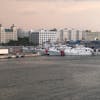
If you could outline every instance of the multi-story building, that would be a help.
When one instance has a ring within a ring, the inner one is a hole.
[[[19,28],[17,31],[17,34],[19,38],[29,37],[29,31],[28,30],[24,30]]]
[[[9,28],[5,28],[1,26],[3,25],[0,25],[0,43],[7,43],[11,40],[17,40],[18,39],[17,36],[17,28],[13,25]]]
[[[39,45],[39,32],[37,31],[30,31],[29,37],[29,41],[32,43],[34,43],[34,45]]]
[[[40,43],[40,45],[46,42],[56,42],[57,38],[56,40],[57,35],[56,37],[57,33],[57,31],[55,30],[47,30],[41,29],[43,30],[35,31],[30,32],[30,34],[29,38],[30,42],[32,42],[37,45],[39,45]]]
[[[82,31],[81,30],[69,29],[66,28],[64,29],[59,30],[58,35],[58,37],[57,37],[60,42],[64,41],[68,41],[73,40],[74,41],[78,40],[82,40]]]
[[[84,40],[89,41],[96,40],[96,39],[100,40],[100,32],[93,32],[88,30],[84,30],[86,31],[83,31],[83,36]]]
[[[97,34],[97,39],[100,40],[100,32],[96,32]]]

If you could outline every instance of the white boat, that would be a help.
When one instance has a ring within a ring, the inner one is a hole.
[[[37,48],[35,51],[40,55],[46,55],[46,49],[44,48]]]
[[[62,56],[66,55],[64,56],[70,55],[74,55],[78,56],[85,55],[83,56],[88,55],[93,55],[94,52],[93,49],[86,47],[85,47],[81,45],[77,45],[74,47],[72,47],[64,45],[54,45],[48,48],[43,49],[39,49],[39,51],[41,51],[43,55],[47,55],[58,56]]]
[[[84,55],[82,56],[89,55],[93,55],[93,49],[87,47],[77,46],[79,47],[71,48],[66,48],[64,51],[65,55],[80,55],[78,56]]]
[[[48,51],[48,54],[54,56],[60,56],[61,55],[60,50],[59,50],[55,47],[50,47]]]

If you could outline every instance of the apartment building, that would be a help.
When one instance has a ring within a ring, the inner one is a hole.
[[[93,32],[88,30],[84,30],[86,31],[83,31],[83,36],[84,40],[88,41],[99,40],[100,40],[100,32]]]
[[[73,29],[68,28],[70,29],[65,28],[58,31],[57,39],[61,42],[62,41],[68,41],[73,40],[74,41],[78,40],[82,40],[82,31],[81,30],[77,30],[72,28]]]
[[[0,43],[7,43],[11,40],[18,40],[17,35],[17,28],[13,25],[9,28],[4,28],[0,23]]]
[[[46,30],[42,29],[42,30],[35,31],[31,31],[29,37],[30,42],[32,42],[37,45],[40,45],[46,42],[56,42],[57,38],[56,40],[57,35],[57,31],[55,30]]]

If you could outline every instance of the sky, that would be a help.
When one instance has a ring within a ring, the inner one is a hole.
[[[13,24],[14,24],[18,27],[26,29],[31,29],[48,28],[69,28],[84,29],[88,29],[100,31],[100,0],[0,0],[0,23],[5,27],[9,27]]]

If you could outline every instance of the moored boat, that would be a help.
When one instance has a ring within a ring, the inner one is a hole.
[[[87,56],[92,55],[93,55],[93,49],[86,47],[79,46],[77,47],[66,49],[64,51],[65,55],[73,55],[80,56],[84,56],[89,55]]]

